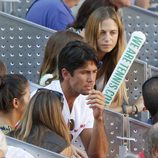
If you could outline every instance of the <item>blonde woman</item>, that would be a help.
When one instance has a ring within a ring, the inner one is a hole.
[[[102,91],[110,77],[122,54],[125,48],[124,28],[119,14],[111,7],[101,7],[97,9],[90,15],[85,28],[85,38],[88,43],[96,50],[96,54],[100,63],[100,67],[97,74],[96,89]],[[109,108],[117,112],[121,112],[131,114],[135,114],[143,110],[144,106],[142,101],[142,97],[138,99],[136,103],[134,105],[130,106],[124,106],[128,104],[128,101],[125,83],[124,81]]]
[[[92,47],[96,50],[98,59],[99,59],[100,63],[100,67],[98,71],[96,85],[96,89],[102,91],[110,77],[116,65],[122,54],[125,47],[124,32],[124,30],[123,25],[119,16],[115,10],[113,8],[109,7],[101,7],[97,9],[96,9],[91,15],[88,20],[85,29],[85,37],[87,42],[89,42]],[[117,94],[114,100],[110,106],[115,111],[119,112],[123,111],[121,107],[123,103],[123,99],[125,99],[127,103],[127,98],[125,88],[125,84],[122,84],[122,85]]]
[[[68,157],[72,155],[72,151],[70,143],[70,137],[68,128],[66,124],[62,115],[63,98],[61,93],[54,91],[46,89],[39,89],[36,93],[31,99],[29,104],[17,129],[14,133],[11,133],[11,135],[19,139],[38,146],[52,151],[55,152],[60,153]]]

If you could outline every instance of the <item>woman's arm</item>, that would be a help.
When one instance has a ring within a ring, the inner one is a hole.
[[[111,3],[115,6],[119,8],[126,7],[132,6],[131,5],[131,0],[110,0]]]
[[[61,152],[59,153],[62,155],[66,156],[67,157],[71,157],[72,155],[72,148],[73,147],[69,146],[67,147]]]
[[[135,2],[135,6],[136,5],[143,8],[148,9],[150,6],[150,0],[136,0]]]

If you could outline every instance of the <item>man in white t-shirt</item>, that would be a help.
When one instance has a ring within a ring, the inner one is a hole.
[[[54,81],[45,88],[47,88],[58,91],[62,93],[64,97],[63,116],[70,129],[73,143],[79,135],[81,139],[87,153],[90,158],[95,157],[100,157],[98,158],[106,157],[108,146],[107,138],[104,127],[103,111],[105,104],[105,98],[103,94],[99,91],[94,90],[94,87],[96,79],[98,62],[94,50],[90,46],[85,43],[77,41],[69,43],[64,47],[59,55],[58,64],[59,77],[59,81]]]
[[[1,130],[0,131],[0,158],[6,157],[5,156],[5,155],[7,151],[7,145],[6,141],[5,136]]]

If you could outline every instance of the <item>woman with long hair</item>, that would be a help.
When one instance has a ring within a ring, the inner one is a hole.
[[[97,74],[96,89],[100,90],[102,91],[110,77],[122,54],[125,48],[124,28],[120,17],[116,11],[111,7],[101,7],[97,9],[90,15],[85,28],[85,38],[88,43],[96,50],[98,59],[99,60],[101,64]],[[125,81],[121,86],[114,100],[110,106],[110,108],[111,108],[118,112],[122,111],[122,108],[119,108],[123,105],[123,100],[127,100],[125,101],[128,102],[125,88]]]
[[[63,105],[62,100],[63,102],[63,97],[61,93],[43,88],[44,89],[38,89],[34,96],[32,97],[26,110],[18,127],[11,135],[12,136],[16,138],[38,146],[52,151],[55,152],[60,153],[66,156],[70,156],[72,155],[72,151],[70,143],[70,139],[69,130],[66,124],[62,115],[62,109]]]
[[[40,69],[39,82],[40,85],[45,86],[49,84],[52,80],[57,79],[58,79],[58,73],[57,69],[58,57],[59,54],[62,49],[68,42],[76,40],[83,40],[81,36],[69,30],[64,30],[66,31],[60,31],[56,32],[49,38],[45,48],[44,58]]]

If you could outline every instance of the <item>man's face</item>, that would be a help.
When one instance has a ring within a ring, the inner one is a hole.
[[[76,95],[81,94],[85,95],[89,94],[89,91],[93,89],[95,84],[97,72],[97,68],[96,64],[92,61],[88,61],[87,64],[82,67],[75,70],[73,76],[69,75],[69,84],[70,88],[72,91],[72,93],[76,93]]]
[[[101,60],[104,56],[107,53],[111,52],[114,47],[116,46],[118,39],[118,27],[114,20],[112,19],[106,19],[100,24],[99,29],[99,36],[97,40],[98,57]]]

